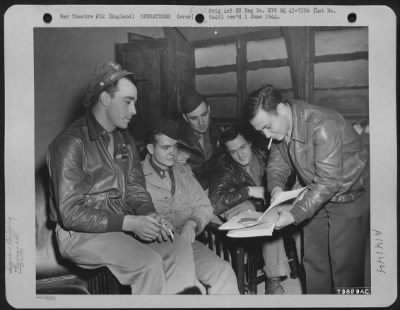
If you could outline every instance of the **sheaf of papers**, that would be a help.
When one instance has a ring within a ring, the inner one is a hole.
[[[263,222],[255,226],[240,229],[236,229],[228,231],[227,235],[228,237],[237,238],[253,237],[266,236],[272,236],[275,225],[275,221],[266,221],[268,222]]]
[[[278,197],[267,209],[264,213],[252,211],[245,211],[233,217],[228,221],[220,226],[219,227],[220,230],[239,230],[256,226],[263,226],[259,228],[260,230],[264,229],[265,233],[272,226],[271,235],[274,228],[275,218],[266,215],[276,206],[286,201],[296,198],[306,187],[305,187],[294,190],[282,192]],[[229,231],[228,236],[233,235]]]

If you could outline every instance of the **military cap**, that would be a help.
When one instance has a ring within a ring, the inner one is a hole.
[[[108,86],[117,81],[123,77],[128,76],[133,76],[133,73],[123,69],[121,67],[118,63],[111,61],[110,62],[104,63],[96,67],[92,75],[88,86],[87,93],[84,103],[84,105],[90,105],[90,101],[93,97],[93,96],[97,95],[102,91]]]
[[[207,103],[204,97],[197,93],[195,93],[190,95],[182,97],[181,106],[182,113],[186,114],[191,112],[193,111],[203,102]]]
[[[172,120],[170,119],[161,119],[157,124],[154,129],[163,134],[175,140],[177,140],[179,139],[178,128],[177,124]]]

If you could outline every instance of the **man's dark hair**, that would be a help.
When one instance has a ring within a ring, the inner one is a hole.
[[[209,103],[207,102],[206,98],[198,93],[191,93],[191,94],[183,96],[181,100],[181,110],[183,114],[187,114],[193,111],[203,102],[209,107]]]
[[[226,150],[226,143],[235,139],[240,135],[243,136],[249,143],[249,140],[245,132],[241,127],[237,126],[234,125],[229,127],[222,133],[220,137],[220,142]]]
[[[111,98],[114,94],[114,93],[118,91],[118,82],[123,78],[127,79],[128,80],[134,84],[136,87],[137,83],[136,80],[131,76],[127,75],[129,76],[124,76],[117,80],[113,82],[109,85],[105,87],[98,92],[92,95],[90,99],[90,105],[85,106],[88,108],[92,106],[97,103],[102,92],[105,91],[110,94]]]
[[[256,115],[258,111],[260,106],[267,112],[271,112],[276,113],[277,105],[280,103],[290,103],[286,98],[285,99],[279,90],[273,86],[268,84],[253,92],[249,95],[245,103],[244,110],[244,115],[245,119],[249,120],[253,119]]]
[[[161,134],[163,133],[159,130],[157,129],[153,129],[149,131],[148,131],[146,135],[144,140],[145,144],[146,145],[151,144],[155,145],[157,143],[157,139],[156,136]]]

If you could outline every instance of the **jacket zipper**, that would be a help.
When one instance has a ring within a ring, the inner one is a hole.
[[[116,174],[118,182],[120,178],[118,172],[121,172],[117,170],[120,168],[118,167],[116,167],[116,165],[110,153],[107,149],[104,142],[104,138],[102,136],[102,142],[101,144],[103,148],[103,151],[107,154],[106,156],[110,162],[113,169]],[[122,196],[123,200],[125,196],[125,182],[123,176],[122,178],[122,182],[123,186]],[[115,146],[114,144],[114,148],[115,150]],[[108,195],[107,196],[108,198]]]

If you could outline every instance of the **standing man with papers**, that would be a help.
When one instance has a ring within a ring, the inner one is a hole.
[[[292,224],[303,224],[304,234],[304,255],[303,260],[306,276],[306,289],[308,294],[326,294],[333,293],[339,288],[364,287],[364,263],[366,240],[369,227],[369,155],[368,148],[349,122],[339,113],[324,107],[311,105],[300,101],[292,102],[284,98],[280,92],[269,84],[250,95],[245,106],[245,115],[255,129],[264,133],[266,137],[275,141],[272,145],[267,168],[267,180],[272,202],[281,193],[292,170],[296,172],[298,181],[309,188],[294,204],[291,210],[282,210],[276,224],[276,230]]]

